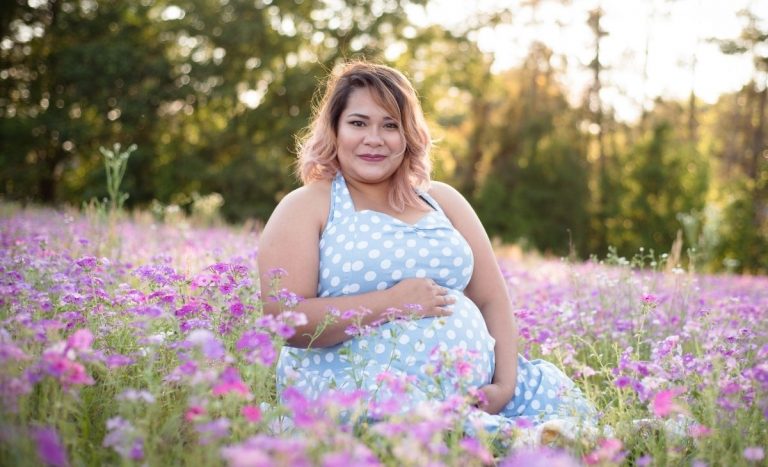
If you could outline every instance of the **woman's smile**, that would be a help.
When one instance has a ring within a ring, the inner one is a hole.
[[[387,156],[383,155],[371,154],[362,154],[358,157],[366,161],[373,162],[378,162],[384,160]]]

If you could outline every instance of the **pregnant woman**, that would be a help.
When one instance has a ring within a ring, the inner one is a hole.
[[[469,203],[452,187],[430,180],[430,137],[416,93],[403,74],[386,66],[356,62],[347,64],[331,77],[299,151],[298,170],[304,185],[283,198],[265,227],[260,240],[259,268],[262,273],[262,290],[269,291],[268,271],[280,267],[287,272],[280,285],[305,298],[294,308],[308,318],[282,350],[278,363],[278,391],[289,384],[313,398],[332,388],[377,390],[382,374],[405,376],[415,383],[403,408],[420,400],[445,397],[469,387],[479,388],[484,396],[480,408],[505,420],[523,416],[534,422],[589,414],[592,410],[567,376],[547,361],[528,361],[517,354],[517,332],[506,287],[486,232]],[[437,383],[426,370],[440,351],[463,356],[472,364],[464,372],[464,387]],[[347,332],[351,323],[346,310],[355,310],[357,326],[375,326],[373,332],[354,335]],[[404,310],[412,319],[394,319],[392,309]],[[280,312],[277,303],[265,303],[267,313]],[[329,312],[339,318],[328,321]]]

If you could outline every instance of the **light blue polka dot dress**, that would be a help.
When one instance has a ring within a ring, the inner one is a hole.
[[[390,288],[407,277],[429,277],[457,298],[448,317],[390,321],[332,347],[307,349],[283,347],[277,365],[278,392],[290,384],[312,398],[330,389],[364,389],[380,398],[386,397],[387,391],[380,375],[397,376],[410,380],[408,401],[401,401],[404,410],[423,400],[447,397],[491,382],[494,369],[494,339],[489,333],[480,310],[463,292],[473,274],[473,253],[466,241],[452,225],[438,204],[426,193],[418,193],[433,209],[414,224],[409,224],[386,214],[370,210],[356,211],[344,179],[340,173],[332,181],[331,208],[320,242],[318,297],[353,295]],[[520,417],[536,422],[591,413],[591,409],[569,378],[552,364],[539,360],[529,361],[518,355],[518,382],[514,397],[499,416],[484,417],[486,427],[492,429]],[[446,368],[459,360],[467,361],[472,364]]]

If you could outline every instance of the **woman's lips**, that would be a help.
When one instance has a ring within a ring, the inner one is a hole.
[[[362,160],[373,162],[377,162],[382,160],[386,158],[387,157],[383,155],[365,154],[364,154],[359,156]]]

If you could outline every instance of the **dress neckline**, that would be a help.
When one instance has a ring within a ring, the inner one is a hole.
[[[384,216],[385,217],[400,224],[413,228],[417,226],[431,216],[438,212],[438,209],[429,200],[424,197],[424,193],[422,191],[414,189],[419,197],[427,204],[430,209],[428,212],[412,223],[406,221],[387,213],[373,209],[364,209],[358,210],[352,197],[345,179],[342,173],[339,171],[336,177],[340,180],[347,192],[352,212],[359,214],[367,214],[367,213]]]

